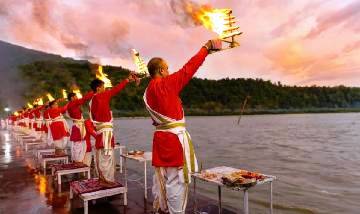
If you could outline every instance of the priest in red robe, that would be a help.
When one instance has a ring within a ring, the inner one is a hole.
[[[85,143],[86,128],[84,124],[84,119],[82,113],[81,106],[87,101],[91,99],[94,93],[92,92],[87,93],[84,97],[80,98],[81,99],[77,98],[76,94],[72,92],[68,94],[68,98],[69,102],[67,106],[67,109],[68,115],[71,119],[73,121],[73,125],[71,129],[70,141],[72,142],[72,146],[71,150],[72,160],[76,162],[84,162],[84,160],[86,152],[86,141]]]
[[[144,100],[146,107],[149,112],[156,130],[153,139],[153,152],[152,163],[155,169],[153,192],[154,196],[154,206],[155,212],[162,211],[166,213],[185,213],[188,194],[188,185],[190,182],[190,173],[198,171],[197,162],[193,145],[189,134],[186,130],[184,113],[180,97],[180,93],[189,82],[204,61],[210,50],[217,50],[221,49],[221,40],[210,40],[199,51],[196,55],[191,58],[180,70],[172,74],[169,74],[167,62],[161,58],[154,58],[150,60],[147,66],[151,77],[151,79],[144,95]]]
[[[110,104],[111,98],[121,92],[129,82],[138,81],[138,78],[134,74],[130,74],[129,77],[124,80],[112,88],[107,90],[105,88],[103,80],[96,79],[92,81],[90,86],[94,92],[94,96],[92,98],[89,104],[90,110],[90,118],[94,124],[97,135],[95,144],[96,150],[96,166],[99,174],[99,178],[101,182],[111,182],[115,181],[114,173],[115,171],[114,148],[113,121],[112,113],[110,108]]]
[[[68,126],[66,121],[63,116],[67,109],[67,105],[65,105],[61,107],[59,107],[58,102],[60,100],[55,100],[49,103],[49,107],[50,107],[48,111],[49,117],[51,119],[50,128],[51,135],[55,146],[55,154],[65,154],[65,149],[67,145],[67,142],[69,134]]]

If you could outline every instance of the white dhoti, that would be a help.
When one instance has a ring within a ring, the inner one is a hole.
[[[97,168],[96,166],[99,176],[99,178],[106,181],[114,182],[115,180],[115,167],[114,152],[113,148],[111,151],[103,149],[97,149],[96,152],[96,162]]]
[[[143,98],[144,98],[145,105],[151,117],[156,124],[156,131],[168,132],[176,135],[178,138],[183,150],[183,154],[184,162],[183,166],[177,167],[155,167],[156,177],[155,175],[153,191],[155,200],[154,203],[154,208],[156,212],[158,208],[160,208],[164,211],[169,211],[171,213],[185,213],[188,191],[188,186],[191,181],[191,173],[198,172],[198,167],[197,160],[191,138],[185,127],[185,119],[184,117],[180,120],[173,119],[153,110],[148,104],[146,98],[146,90]],[[168,209],[167,210],[163,210],[163,207]],[[167,207],[164,207],[166,203]]]
[[[184,214],[186,209],[188,194],[188,184],[180,181],[182,180],[180,178],[183,171],[177,167],[155,167],[155,173],[153,177],[153,185],[152,190],[154,198],[153,206],[156,211],[160,209],[165,212],[168,212],[172,214]]]
[[[55,146],[55,149],[61,152],[61,151],[64,152],[65,152],[65,149],[67,145],[67,137],[65,137],[59,140],[55,140],[53,141]]]
[[[53,140],[51,133],[50,126],[52,120],[50,119],[45,119],[45,124],[48,131],[44,134],[46,135],[45,138],[48,145],[49,146],[50,146],[54,143]]]
[[[92,152],[86,152],[84,156],[84,158],[82,162],[88,166],[90,167],[92,162]]]
[[[78,142],[72,142],[71,153],[72,160],[76,162],[83,162],[86,151],[86,142],[82,141]]]

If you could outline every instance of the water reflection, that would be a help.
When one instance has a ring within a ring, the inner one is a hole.
[[[10,141],[11,139],[10,138],[10,134],[9,133],[5,133],[3,134],[6,142]]]
[[[5,164],[10,163],[12,159],[10,151],[11,151],[11,144],[9,143],[5,143],[3,149],[4,147],[4,162]]]
[[[37,185],[37,189],[38,189],[41,195],[45,195],[46,191],[47,181],[45,177],[46,176],[34,174],[35,184]]]

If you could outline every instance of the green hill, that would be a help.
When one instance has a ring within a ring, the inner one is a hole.
[[[260,79],[230,79],[212,80],[193,78],[182,93],[182,99],[186,113],[194,115],[209,115],[238,114],[240,110],[245,97],[249,97],[246,113],[277,113],[300,112],[327,112],[350,111],[357,111],[360,106],[360,88],[354,88],[342,86],[334,87],[316,87],[318,86],[306,87],[286,86],[279,83],[274,83]],[[78,61],[67,59],[55,61],[38,61],[19,67],[22,71],[23,77],[30,84],[26,94],[26,98],[31,100],[40,94],[44,94],[48,92],[60,97],[60,92],[62,88],[68,88],[74,83],[80,86],[83,92],[90,90],[89,83],[94,77],[94,66],[86,61]],[[112,107],[116,116],[136,116],[147,115],[143,104],[142,97],[149,80],[145,79],[138,88],[133,85],[126,88],[124,92],[114,98],[112,103]],[[104,72],[107,73],[113,84],[117,83],[128,75],[129,70],[121,67],[104,66]]]
[[[324,112],[357,111],[360,106],[360,88],[340,86],[336,87],[304,87],[288,86],[259,79],[231,79],[211,80],[194,78],[182,93],[182,100],[187,114],[198,115],[209,115],[238,114],[246,97],[250,97],[246,109],[246,113],[277,113],[300,112]],[[77,84],[83,92],[90,90],[89,83],[94,77],[95,66],[86,61],[75,60],[28,49],[0,41],[0,83],[2,87],[0,91],[0,104],[1,110],[6,106],[18,108],[27,101],[49,92],[57,97],[61,96],[60,91],[64,88],[70,88],[73,84]],[[115,116],[124,116],[147,115],[143,105],[142,96],[149,79],[144,79],[139,87],[130,86],[112,101]],[[127,76],[130,70],[120,67],[104,66],[104,72],[108,74],[114,84]]]

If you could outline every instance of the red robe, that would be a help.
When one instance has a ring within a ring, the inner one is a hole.
[[[33,112],[35,110],[33,109],[29,111],[27,115],[28,115],[29,121],[29,128],[32,129],[36,126],[35,125],[33,122],[35,121],[35,116]]]
[[[82,119],[82,114],[81,105],[82,105],[92,97],[94,93],[92,92],[88,92],[83,98],[72,101],[69,102],[68,105],[67,109],[69,117],[73,119],[78,119],[76,120]],[[70,141],[77,142],[77,141],[81,141],[84,139],[81,139],[81,133],[79,128],[75,125],[73,125],[71,129]]]
[[[127,85],[128,81],[129,80],[125,79],[117,85],[111,89],[105,91],[101,93],[97,93],[93,96],[90,107],[92,120],[99,122],[110,122],[112,119],[112,115],[110,107],[110,104],[111,98],[117,94]],[[97,149],[100,149],[104,147],[103,145],[102,138],[102,134],[98,134],[96,137],[96,143],[95,145]],[[114,146],[114,137],[112,137],[111,144],[113,148]]]
[[[32,112],[31,110],[27,110],[29,111],[25,111],[22,115],[22,119],[24,119],[24,122],[22,124],[23,127],[27,127],[31,128],[31,125],[30,120],[29,120],[28,124],[26,120],[27,119],[32,119],[30,118],[33,117]]]
[[[49,112],[49,108],[48,108],[44,110],[43,113],[44,120],[48,120],[50,119]],[[46,121],[45,122],[44,126],[43,124],[43,130],[46,132],[44,133],[48,133],[48,128],[46,124]]]
[[[178,71],[163,78],[155,78],[150,81],[147,89],[146,96],[147,101],[150,107],[157,112],[158,112],[173,119],[179,120],[183,118],[183,109],[181,100],[179,96],[182,89],[186,86],[205,59],[208,54],[207,48],[203,48],[193,57]],[[178,139],[177,135],[167,132],[155,131],[153,139],[153,151],[152,162],[153,166],[162,167],[174,167],[183,166],[183,152],[181,144]]]
[[[33,116],[34,114],[35,120],[39,120],[41,117],[41,110],[46,106],[42,105],[38,107],[32,111]],[[34,127],[35,131],[42,131],[42,125],[43,124],[39,125],[35,122],[34,123]]]
[[[13,115],[12,114],[9,118],[9,121],[10,125],[14,125],[15,123],[16,120],[17,122],[17,116]]]
[[[90,152],[92,151],[91,142],[91,136],[95,138],[96,138],[96,134],[95,127],[91,120],[90,119],[86,119],[88,120],[85,120],[84,125],[85,123],[86,133],[85,137],[86,143],[86,152]]]
[[[65,137],[69,136],[69,134],[65,128],[65,124],[61,121],[52,121],[50,125],[50,130],[54,141],[55,140],[59,140]],[[49,117],[53,120],[58,117],[65,113],[67,109],[67,105],[66,105],[62,107],[52,108],[51,107],[48,111]]]
[[[16,115],[16,120],[13,122],[16,122],[18,126],[23,126],[22,122],[21,121],[23,118],[22,114],[24,113],[22,113],[20,114],[17,116]]]

